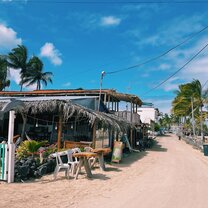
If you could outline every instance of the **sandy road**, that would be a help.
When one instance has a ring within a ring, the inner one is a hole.
[[[92,200],[90,207],[111,207],[118,208],[123,207],[134,208],[138,207],[143,208],[208,208],[208,159],[201,153],[185,143],[185,142],[177,140],[175,136],[169,137],[161,137],[156,140],[160,143],[152,150],[148,152],[148,155],[141,160],[136,162],[137,164],[133,165],[130,180],[128,180],[128,175],[127,178],[128,182],[122,181],[123,185],[112,191],[103,198],[96,199],[94,202]]]
[[[134,153],[124,159],[121,164],[107,165],[107,172],[102,172],[98,169],[93,171],[94,178],[90,180],[85,177],[85,175],[81,175],[77,181],[72,179],[68,180],[60,175],[58,180],[52,181],[52,175],[46,176],[39,180],[25,183],[9,184],[0,183],[0,207],[14,208],[17,207],[48,207],[93,208],[111,207],[118,208],[124,207],[131,208],[199,208],[208,208],[208,158],[203,156],[199,151],[194,149],[183,141],[179,141],[176,137],[171,136],[157,138],[157,144],[153,149],[146,152],[138,153]]]

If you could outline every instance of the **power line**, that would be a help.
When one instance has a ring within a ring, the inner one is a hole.
[[[204,49],[208,46],[208,42],[204,47],[197,52],[194,56],[181,67],[171,75],[163,81],[151,89],[145,93],[144,94],[144,95],[147,94],[156,89],[166,82],[174,76],[186,66],[193,60],[204,50],[206,50]]]
[[[195,37],[196,36],[203,32],[204,31],[208,28],[208,26],[205,27],[199,31],[188,36],[188,38],[187,38],[183,41],[175,46],[171,48],[159,55],[149,59],[143,62],[126,68],[118,70],[107,72],[105,73],[108,74],[112,74],[121,72],[133,69],[144,65],[154,61],[158,59],[159,59],[167,54],[173,50],[179,47]]]
[[[162,57],[163,56],[164,56],[173,50],[180,46],[184,44],[195,37],[196,36],[208,29],[208,26],[206,26],[199,31],[195,33],[193,33],[187,36],[187,38],[180,43],[164,52],[161,54],[155,57],[149,59],[141,63],[137,64],[133,66],[128,67],[123,69],[107,72],[105,73],[108,74],[112,74],[117,73],[128,70],[138,67],[139,67],[146,64],[154,61]],[[84,74],[82,73],[87,73],[87,72],[95,70],[96,69],[92,69],[92,66],[90,69],[82,71],[76,72],[78,73],[73,73],[69,74],[69,76],[76,75],[81,73]],[[111,62],[105,64],[101,64],[103,65],[99,66],[99,68],[105,68],[105,66],[110,64],[114,62],[111,61]],[[122,58],[122,60],[128,59],[126,58]],[[118,58],[117,60],[119,60]]]
[[[29,1],[21,0],[15,0],[11,1],[0,1],[0,3],[36,3],[59,4],[109,4],[113,5],[112,4],[116,5],[121,4],[207,4],[208,2],[208,1],[204,0],[206,1],[188,0],[190,1],[55,1],[39,0],[41,1],[33,0],[27,0]]]
[[[208,81],[207,79],[206,82],[202,85],[202,89],[205,87]]]

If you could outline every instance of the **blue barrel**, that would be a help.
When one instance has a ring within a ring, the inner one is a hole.
[[[208,144],[203,144],[204,156],[208,156]]]

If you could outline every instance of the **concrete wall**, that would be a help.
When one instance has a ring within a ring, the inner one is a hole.
[[[141,107],[139,108],[138,108],[137,112],[140,116],[142,123],[146,123],[150,124],[151,122],[151,120],[157,122],[158,117],[156,109],[152,107]]]

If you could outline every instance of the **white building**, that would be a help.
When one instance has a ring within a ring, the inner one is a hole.
[[[144,123],[151,124],[151,121],[157,122],[158,121],[159,111],[157,108],[151,107],[139,107],[137,111],[137,112],[140,116],[140,118],[143,124]]]

